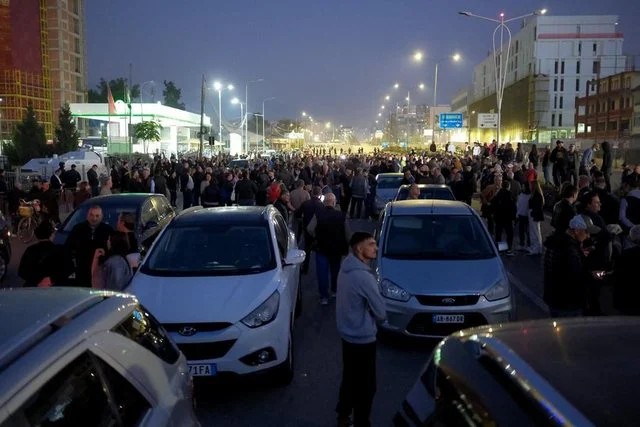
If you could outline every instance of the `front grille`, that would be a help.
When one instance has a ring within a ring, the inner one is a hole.
[[[177,343],[178,347],[188,360],[197,360],[216,359],[225,356],[237,340],[233,340],[229,340],[204,343]]]
[[[207,323],[168,323],[162,324],[166,331],[173,332],[178,332],[185,327],[189,328],[193,328],[196,332],[194,333],[203,332],[211,332],[223,330],[232,325],[231,323],[223,322],[211,322]]]
[[[463,329],[479,326],[488,324],[485,318],[481,313],[460,313],[465,315],[465,323],[451,324],[441,324],[433,323],[433,318],[431,317],[435,314],[453,314],[451,313],[419,313],[414,316],[409,323],[406,329],[409,333],[417,335],[425,335],[446,336]]]
[[[431,295],[427,296],[423,295],[417,295],[416,298],[420,304],[428,306],[463,306],[474,305],[478,302],[480,295],[466,295],[444,296],[437,296]]]

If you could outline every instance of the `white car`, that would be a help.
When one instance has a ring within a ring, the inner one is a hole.
[[[0,427],[13,427],[58,425],[73,426],[123,425],[128,426],[200,426],[193,411],[192,384],[185,358],[151,314],[132,295],[79,288],[60,287],[45,289],[32,288],[0,290]]]
[[[133,279],[128,291],[135,294],[152,310],[186,356],[191,374],[198,377],[213,377],[222,374],[246,374],[269,371],[274,372],[279,383],[285,384],[291,381],[293,374],[292,330],[296,314],[301,310],[300,266],[306,254],[297,248],[296,240],[281,214],[272,206],[262,207],[241,207],[191,208],[183,212],[166,227],[157,239]]]

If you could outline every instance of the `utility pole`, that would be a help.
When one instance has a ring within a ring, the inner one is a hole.
[[[132,77],[132,63],[129,64],[129,79],[127,87],[127,104],[129,112],[129,123],[127,129],[127,133],[129,137],[129,142],[130,154],[134,153],[133,152],[133,136],[132,132],[133,128],[132,119],[132,108],[131,99]]]
[[[199,158],[202,158],[203,154],[204,138],[204,116],[205,94],[205,87],[206,83],[204,73],[202,76],[201,90],[200,123],[200,130],[199,135],[200,139],[199,150]]]

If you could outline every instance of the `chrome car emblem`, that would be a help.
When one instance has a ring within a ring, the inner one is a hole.
[[[183,336],[192,336],[196,334],[197,332],[196,328],[190,326],[187,326],[180,328],[178,331],[179,334]]]
[[[456,302],[455,298],[443,298],[441,301],[442,303],[447,304],[452,304]]]

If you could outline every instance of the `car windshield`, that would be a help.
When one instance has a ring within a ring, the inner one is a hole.
[[[167,228],[153,248],[141,270],[146,274],[165,276],[203,276],[255,274],[275,269],[276,263],[268,226],[264,225],[196,225]]]
[[[455,198],[451,191],[447,188],[420,188],[420,194],[419,199],[425,199],[448,200],[455,200]],[[407,200],[409,192],[409,187],[400,188],[395,200]]]
[[[385,257],[396,259],[445,260],[488,259],[496,256],[494,248],[479,220],[474,215],[413,215],[409,216],[391,216],[386,233],[386,242],[383,253]]]
[[[103,222],[114,228],[117,226],[119,216],[123,213],[135,213],[138,219],[138,205],[130,205],[110,204],[108,205],[102,205],[103,218]],[[84,204],[74,211],[64,224],[63,231],[69,232],[78,224],[86,220],[88,211],[92,204]]]
[[[395,189],[399,188],[403,180],[403,176],[388,176],[386,177],[378,177],[377,182],[377,189]]]

